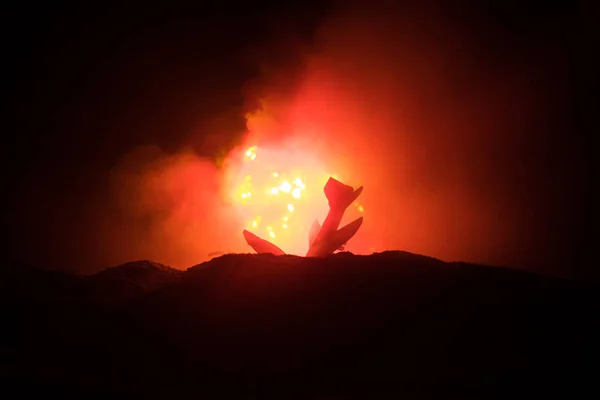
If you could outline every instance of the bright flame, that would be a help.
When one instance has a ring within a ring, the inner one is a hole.
[[[256,158],[256,152],[257,148],[256,146],[252,146],[245,152],[245,156],[251,160],[257,159]]]
[[[294,146],[290,149],[286,149],[252,146],[240,152],[235,152],[230,155],[230,172],[233,186],[232,198],[244,223],[245,228],[274,243],[288,253],[304,255],[308,249],[308,233],[314,220],[323,221],[329,209],[327,200],[323,192],[323,188],[329,177],[337,175],[329,173],[318,160],[309,153],[301,151]]]
[[[279,190],[283,192],[289,193],[292,189],[291,184],[287,181],[283,181],[279,187]]]

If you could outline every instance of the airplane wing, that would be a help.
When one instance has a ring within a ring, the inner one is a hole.
[[[322,257],[332,253],[338,250],[343,250],[345,245],[356,233],[362,224],[363,220],[363,216],[344,226],[333,233],[313,243],[307,254],[308,257]]]
[[[243,234],[245,239],[248,245],[254,249],[256,253],[261,254],[270,253],[276,255],[285,255],[285,252],[275,245],[268,241],[263,239],[252,233],[244,229]]]

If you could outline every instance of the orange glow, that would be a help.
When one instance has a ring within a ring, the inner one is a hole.
[[[308,235],[311,224],[316,219],[322,222],[329,209],[328,202],[323,192],[324,185],[332,174],[319,160],[316,156],[297,148],[252,146],[242,151],[233,152],[230,156],[231,168],[231,197],[243,222],[241,229],[247,229],[259,236],[269,240],[290,254],[304,255],[308,249]]]

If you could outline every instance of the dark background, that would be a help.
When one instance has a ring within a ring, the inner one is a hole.
[[[3,6],[2,40],[4,112],[1,166],[3,245],[5,256],[48,266],[88,272],[93,261],[106,251],[89,243],[81,246],[80,239],[95,228],[74,218],[71,212],[92,199],[100,202],[107,196],[109,171],[132,147],[155,143],[168,152],[189,144],[202,156],[216,159],[240,139],[245,127],[243,112],[252,106],[243,95],[244,84],[260,77],[265,63],[291,65],[285,44],[289,38],[310,44],[316,27],[351,5],[320,2],[284,6],[267,2],[175,4],[152,6],[87,2],[77,6],[59,3],[31,6],[16,1]],[[597,131],[591,87],[597,65],[593,60],[597,27],[597,7],[585,2],[534,2],[526,5],[499,1],[448,3],[423,3],[465,26],[475,36],[481,35],[507,58],[531,51],[540,43],[550,43],[558,49],[567,72],[563,81],[547,83],[562,87],[562,97],[552,111],[545,110],[549,128],[541,138],[534,131],[526,140],[530,149],[526,159],[513,160],[538,181],[544,180],[543,190],[531,185],[532,213],[535,204],[554,204],[552,211],[542,215],[548,221],[527,234],[551,237],[532,250],[542,255],[550,245],[562,248],[547,261],[549,271],[586,276],[598,274],[586,260],[591,256],[593,219],[590,160],[593,152],[590,136]],[[554,164],[550,172],[536,165],[549,161]],[[376,7],[355,2],[352,7]],[[215,137],[213,126],[218,125],[220,134]]]

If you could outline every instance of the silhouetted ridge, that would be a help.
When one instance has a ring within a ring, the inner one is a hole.
[[[448,263],[426,256],[393,251],[364,256],[341,253],[321,258],[230,253],[182,271],[148,261],[132,262],[89,276],[55,273],[28,267],[2,267],[0,306],[3,328],[0,332],[0,383],[21,390],[39,388],[41,392],[127,394],[131,396],[196,394],[214,398],[253,394],[260,398],[271,395],[276,398],[363,395],[371,399],[387,392],[402,397],[453,397],[466,394],[487,398],[531,390],[539,396],[563,389],[595,387],[594,361],[599,356],[595,344],[600,334],[596,307],[600,292],[598,285],[542,276],[520,271],[462,263]]]
[[[143,294],[156,290],[166,285],[172,284],[176,282],[182,277],[183,271],[178,270],[162,264],[146,260],[130,262],[116,267],[109,268],[94,275],[83,277],[83,283],[88,293],[96,299],[111,300],[136,297]]]

